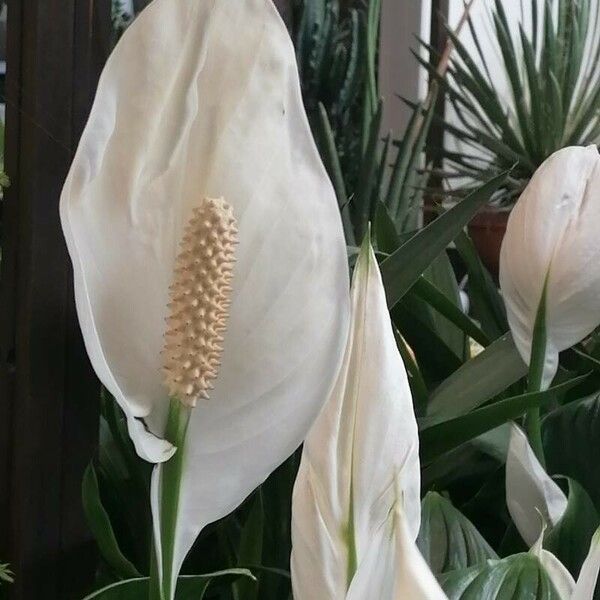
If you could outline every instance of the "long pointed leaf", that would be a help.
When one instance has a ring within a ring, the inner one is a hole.
[[[509,174],[504,173],[494,178],[442,215],[403,245],[389,257],[382,262],[381,269],[388,301],[388,306],[393,307],[415,283],[423,272],[460,232],[482,206],[489,200],[496,190],[504,184]]]

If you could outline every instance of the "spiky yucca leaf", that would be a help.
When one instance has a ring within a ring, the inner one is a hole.
[[[448,148],[441,150],[445,163],[443,174],[449,184],[464,193],[466,188],[475,187],[492,175],[505,170],[516,164],[511,179],[495,200],[500,204],[509,205],[516,200],[538,166],[555,151],[565,146],[594,144],[600,136],[600,5],[592,0],[548,0],[544,2],[531,1],[531,20],[519,24],[518,32],[511,28],[502,0],[496,0],[488,30],[493,32],[493,43],[500,58],[501,72],[492,72],[489,56],[482,51],[482,35],[469,17],[468,23],[475,50],[472,54],[448,27],[448,34],[455,44],[456,51],[451,61],[447,79],[438,78],[454,111],[455,118],[444,123],[446,131],[457,143],[458,149]],[[499,94],[498,83],[504,79],[508,85],[508,95]]]

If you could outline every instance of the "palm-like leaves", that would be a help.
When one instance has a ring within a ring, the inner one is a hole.
[[[2,585],[2,582],[7,583],[13,583],[13,574],[9,567],[9,564],[4,564],[0,563],[0,585]]]
[[[343,195],[351,194],[360,184],[360,165],[369,137],[371,121],[377,109],[377,88],[375,58],[378,44],[379,0],[367,3],[345,3],[338,0],[297,0],[294,37],[298,64],[301,77],[303,97],[308,115],[321,147],[325,148],[331,143],[340,164],[337,186]],[[325,114],[327,123],[322,123]]]
[[[530,0],[531,18],[528,23],[520,23],[517,33],[512,30],[501,0],[495,0],[495,7],[491,15],[494,44],[501,59],[502,73],[492,72],[488,56],[483,53],[480,35],[470,18],[468,24],[477,52],[473,56],[449,28],[447,33],[455,43],[456,52],[449,66],[447,81],[440,79],[457,119],[445,123],[446,130],[458,143],[458,149],[444,149],[445,164],[444,175],[450,181],[457,179],[469,187],[479,185],[481,181],[516,164],[512,179],[496,200],[501,204],[510,204],[516,199],[538,166],[555,151],[565,146],[593,143],[600,137],[600,7],[591,0],[574,1],[570,0]],[[502,98],[497,84],[503,77],[508,82],[509,96]]]

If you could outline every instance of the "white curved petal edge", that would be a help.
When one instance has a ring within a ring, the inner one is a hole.
[[[543,542],[546,526],[544,525],[538,539],[529,552],[536,556],[553,584],[561,600],[571,600],[573,594],[576,586],[576,583],[568,570],[555,555],[543,548]]]
[[[233,207],[239,230],[231,308],[221,367],[210,401],[200,403],[194,411],[188,432],[175,558],[179,566],[202,528],[229,513],[298,447],[331,391],[343,357],[349,322],[349,284],[345,243],[335,195],[313,140],[303,107],[293,45],[271,0],[154,0],[128,29],[108,61],[101,78],[95,102],[61,198],[61,220],[74,267],[77,309],[87,349],[97,374],[127,414],[130,433],[141,456],[154,463],[168,459],[175,449],[161,441],[169,403],[160,371],[168,292],[180,238],[193,210],[205,197],[223,198]]]
[[[593,600],[600,569],[600,529],[595,532],[592,538],[589,552],[582,566],[573,595],[570,600]]]
[[[514,524],[525,542],[530,546],[534,545],[540,536],[545,524],[553,526],[557,524],[566,510],[567,504],[567,498],[560,488],[546,472],[535,455],[524,432],[517,425],[512,424],[506,464],[506,495],[507,505]]]
[[[401,501],[398,501],[388,520],[380,527],[373,539],[372,543],[351,584],[346,600],[405,600],[448,600],[422,555],[421,555],[413,538],[411,528],[401,507]]]
[[[396,345],[379,268],[369,241],[363,244],[354,273],[351,295],[351,323],[347,349],[336,387],[307,438],[293,496],[292,531],[292,582],[295,600],[335,600],[345,597],[353,573],[352,563],[360,570],[363,561],[367,561],[375,538],[380,535],[396,502],[398,485],[403,498],[409,537],[415,541],[420,523],[420,477],[417,427],[407,375]]]
[[[597,198],[600,193],[600,158],[596,146],[565,148],[551,155],[536,172],[511,213],[500,256],[500,283],[507,310],[508,320],[518,349],[526,363],[530,361],[533,330],[545,280],[548,275],[547,299],[547,358],[542,385],[549,386],[557,370],[559,353],[582,340],[600,323],[600,278],[596,266],[600,258],[600,239],[597,234],[600,223],[600,212],[597,208]]]

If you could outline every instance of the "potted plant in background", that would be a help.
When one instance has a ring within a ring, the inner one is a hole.
[[[459,197],[466,195],[490,177],[513,167],[511,176],[487,208],[475,218],[469,227],[470,234],[487,267],[497,276],[499,252],[510,210],[538,167],[555,151],[566,146],[584,146],[596,142],[600,135],[600,62],[600,9],[597,3],[587,0],[576,2],[565,0],[532,1],[522,12],[518,28],[511,24],[500,0],[496,0],[490,16],[492,24],[483,31],[493,31],[491,42],[499,58],[500,72],[495,71],[490,62],[494,55],[483,51],[482,29],[470,18],[468,22],[473,51],[447,27],[447,34],[456,46],[446,78],[439,77],[428,64],[422,61],[446,92],[449,106],[445,119],[446,145],[440,151],[443,160],[442,175],[448,187]]]

